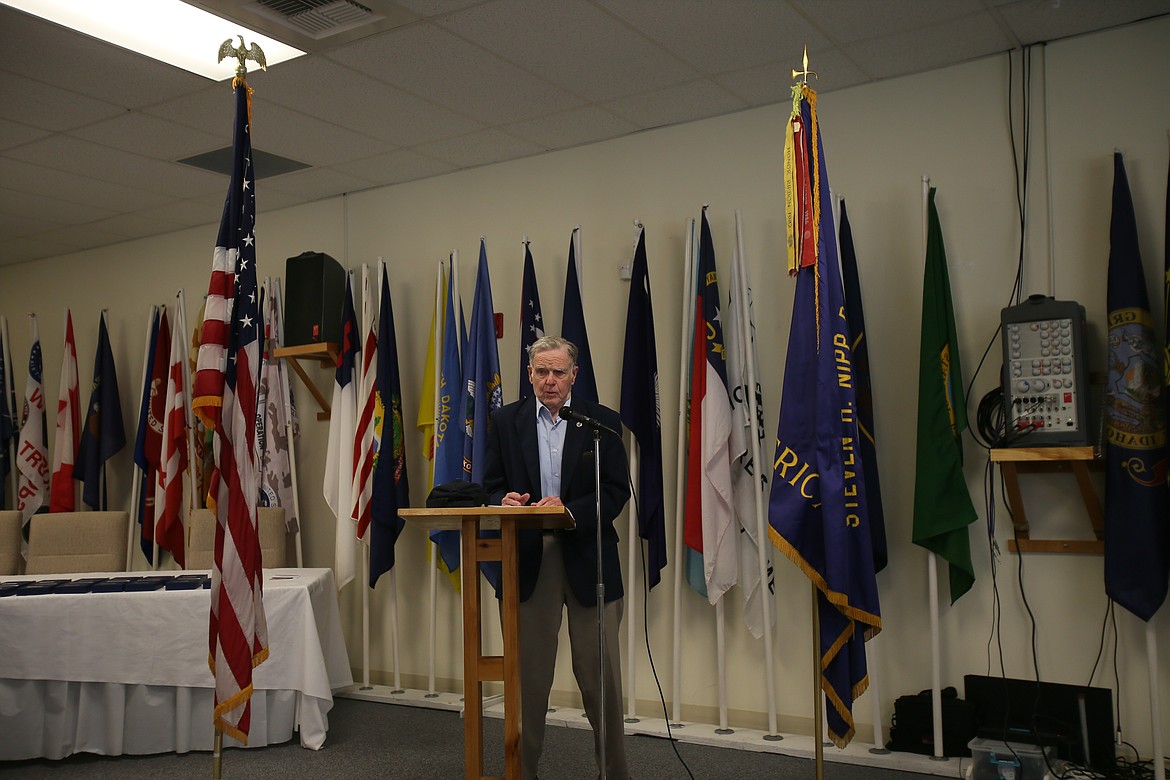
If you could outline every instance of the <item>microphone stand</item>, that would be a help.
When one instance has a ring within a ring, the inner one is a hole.
[[[605,617],[605,589],[602,560],[602,527],[600,461],[600,443],[601,429],[597,426],[591,426],[593,432],[596,545],[596,568],[597,586],[599,671],[599,718],[598,729],[600,750],[599,757],[600,780],[606,780],[606,685],[605,670],[606,666]]]

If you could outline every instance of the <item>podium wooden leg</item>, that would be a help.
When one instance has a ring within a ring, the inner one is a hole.
[[[461,542],[461,559],[463,602],[464,678],[465,777],[469,780],[479,780],[483,775],[483,740],[482,683],[480,677],[479,661],[481,648],[481,629],[479,609],[479,587],[477,546],[478,524],[474,519],[462,521]]]
[[[505,744],[505,775],[508,780],[519,780],[521,773],[521,746],[520,723],[521,705],[519,668],[518,587],[518,570],[517,529],[513,523],[504,523],[502,529],[502,572],[501,576],[503,592],[502,609],[504,698],[505,702],[504,740]]]

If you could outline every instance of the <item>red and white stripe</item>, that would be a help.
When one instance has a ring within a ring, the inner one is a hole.
[[[171,332],[164,412],[162,422],[162,450],[154,503],[155,538],[160,546],[169,550],[177,563],[185,569],[185,545],[183,523],[183,486],[182,475],[187,466],[187,434],[189,425],[182,363],[186,358],[182,321],[176,312],[175,324]]]
[[[73,476],[80,436],[80,408],[77,354],[71,315],[71,311],[66,308],[64,350],[61,372],[50,495],[50,512],[74,511],[76,507],[76,487]]]

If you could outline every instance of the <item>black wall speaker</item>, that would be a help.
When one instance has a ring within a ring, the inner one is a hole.
[[[286,347],[319,343],[340,343],[342,306],[344,297],[346,274],[345,269],[331,256],[318,252],[306,252],[286,260],[285,279],[286,295],[284,317]]]

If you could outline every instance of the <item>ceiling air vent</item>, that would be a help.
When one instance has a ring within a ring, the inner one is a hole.
[[[286,26],[314,39],[321,39],[387,18],[354,0],[257,0],[253,8],[264,15]]]

